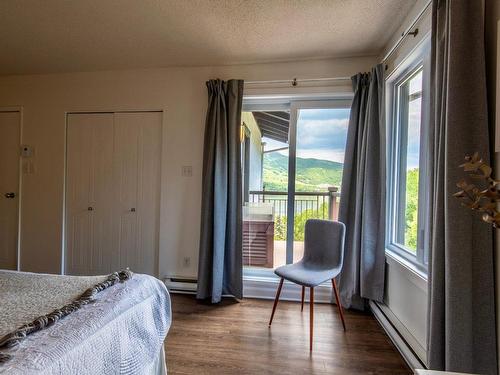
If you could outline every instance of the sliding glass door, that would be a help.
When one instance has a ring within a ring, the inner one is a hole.
[[[303,256],[304,246],[304,227],[306,219],[315,218],[335,220],[337,218],[350,102],[345,100],[320,100],[318,101],[290,101],[279,106],[264,103],[257,105],[247,105],[242,115],[242,160],[244,180],[243,195],[244,199],[243,216],[243,259],[246,270],[251,272],[270,270],[282,265],[296,262]]]

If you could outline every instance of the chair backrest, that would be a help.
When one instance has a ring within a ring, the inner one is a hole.
[[[310,219],[306,221],[305,228],[304,253],[303,262],[310,263],[326,269],[331,268],[342,267],[343,264],[344,252],[345,226],[342,222],[316,219]]]

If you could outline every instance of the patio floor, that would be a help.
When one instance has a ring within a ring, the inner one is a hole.
[[[281,266],[286,264],[286,241],[280,241],[274,240],[274,268]],[[304,249],[304,241],[294,241],[293,261],[294,263],[301,259],[303,255]]]

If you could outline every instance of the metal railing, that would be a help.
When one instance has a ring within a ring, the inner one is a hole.
[[[296,216],[303,213],[307,219],[312,218],[338,220],[338,202],[340,194],[337,187],[329,187],[327,192],[295,192],[294,212]],[[275,216],[287,216],[288,193],[281,191],[249,191],[249,203],[269,203],[273,205],[274,209]]]

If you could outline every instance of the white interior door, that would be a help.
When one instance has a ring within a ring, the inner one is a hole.
[[[72,114],[68,116],[67,158],[66,241],[66,274],[104,274],[127,267],[136,272],[155,275],[157,266],[160,156],[161,152],[161,112],[132,112],[131,113],[97,114]]]
[[[20,112],[0,112],[0,188],[0,268],[7,269],[17,269],[17,243],[18,239],[19,183],[19,158],[20,136]]]

